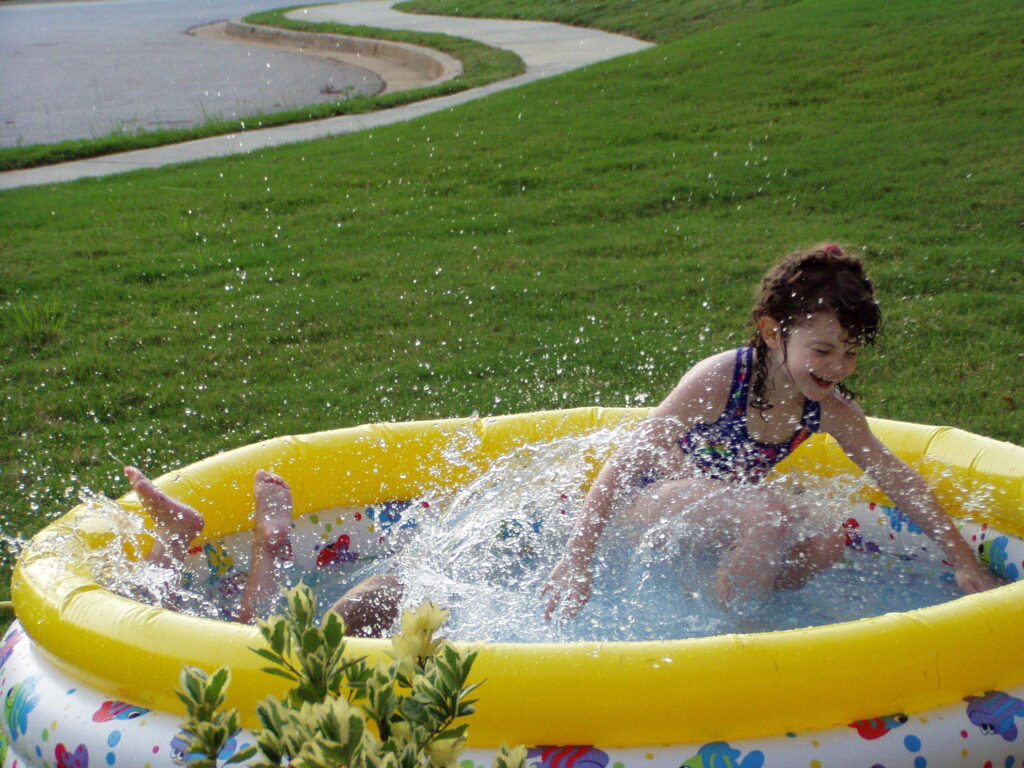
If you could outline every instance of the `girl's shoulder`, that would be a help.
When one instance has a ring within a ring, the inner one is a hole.
[[[687,377],[691,374],[715,377],[725,375],[730,381],[735,370],[738,350],[734,349],[729,349],[710,356],[693,365],[687,372]]]
[[[831,434],[841,440],[842,435],[863,430],[867,428],[866,416],[862,408],[852,397],[837,390],[833,389],[820,401],[821,425],[821,431]]]
[[[696,421],[711,422],[715,421],[725,408],[730,392],[736,362],[736,350],[729,350],[708,357],[692,366],[683,376],[677,385],[657,409],[657,415],[679,418],[684,423],[692,423]]]
[[[692,386],[703,387],[708,393],[717,393],[720,389],[727,398],[736,369],[737,350],[727,350],[708,357],[692,366],[684,375],[680,381],[680,385],[688,383]],[[723,398],[722,407],[726,403]]]

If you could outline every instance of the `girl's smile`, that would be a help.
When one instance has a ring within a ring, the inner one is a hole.
[[[825,379],[816,375],[812,372],[810,375],[815,384],[824,389],[827,389],[833,386],[836,382],[832,380]]]
[[[806,399],[818,400],[855,371],[859,344],[850,341],[846,333],[832,312],[822,311],[809,316],[806,321],[791,328],[785,338],[777,323],[766,317],[761,331],[776,361],[775,370],[782,374],[782,378],[774,377],[773,388],[778,394],[795,387]]]

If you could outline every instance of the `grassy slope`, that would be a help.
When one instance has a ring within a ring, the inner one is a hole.
[[[576,25],[600,28],[658,42],[670,42],[698,32],[792,3],[798,0],[640,0],[501,0],[406,0],[397,6],[401,10],[443,15],[524,19],[541,19]]]
[[[868,412],[893,418],[955,425],[1016,442],[1024,441],[1019,340],[1024,321],[1021,262],[1019,127],[1023,122],[1018,4],[1005,0],[969,0],[949,10],[928,0],[806,0],[687,39],[397,127],[177,168],[2,194],[0,278],[1,425],[0,496],[8,534],[29,533],[71,504],[78,487],[120,493],[119,463],[130,459],[154,473],[264,436],[379,420],[506,412],[596,403],[615,405],[657,400],[691,362],[741,340],[751,288],[767,264],[794,246],[831,238],[866,248],[890,323],[884,347],[866,356],[859,384]]]

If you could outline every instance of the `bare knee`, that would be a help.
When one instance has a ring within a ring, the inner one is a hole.
[[[819,535],[800,542],[787,553],[787,562],[775,582],[775,588],[790,589],[801,587],[814,576],[827,570],[842,560],[845,549],[845,536],[842,530]]]
[[[818,566],[819,570],[825,570],[840,561],[843,557],[845,550],[845,531],[839,530],[822,534],[809,540],[809,545],[808,557],[812,565]]]
[[[388,574],[380,574],[368,578],[355,586],[347,592],[332,605],[331,609],[340,615],[344,621],[347,635],[365,637],[383,637],[398,617],[400,601],[404,593],[404,587],[395,575]]]

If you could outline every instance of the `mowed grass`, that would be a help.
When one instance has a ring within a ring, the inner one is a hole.
[[[751,293],[763,269],[791,248],[835,239],[863,252],[878,285],[889,326],[881,346],[865,354],[854,384],[870,414],[954,426],[1019,443],[1024,439],[1022,254],[1020,125],[1024,125],[1019,3],[1009,0],[970,0],[952,7],[926,0],[804,0],[601,65],[505,93],[411,123],[223,160],[0,195],[0,354],[3,358],[0,497],[8,536],[27,536],[72,505],[84,486],[116,496],[125,490],[120,465],[132,461],[153,474],[269,436],[387,420],[424,419],[598,404],[612,406],[656,403],[689,365],[711,352],[744,343]]]
[[[400,10],[442,15],[457,15],[474,17],[556,21],[567,24],[599,28],[657,42],[670,42],[686,36],[793,3],[798,0],[640,0],[533,0],[405,0],[396,6]]]

